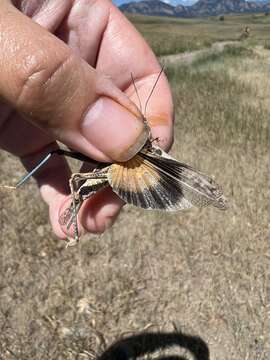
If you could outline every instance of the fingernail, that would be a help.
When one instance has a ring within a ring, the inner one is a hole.
[[[148,127],[142,119],[137,117],[122,106],[111,99],[106,97],[101,97],[93,104],[87,113],[82,123],[81,130],[84,137],[94,146],[112,159],[118,161],[126,161],[133,157],[143,146],[148,138],[149,132]]]

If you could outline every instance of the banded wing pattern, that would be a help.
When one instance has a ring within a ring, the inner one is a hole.
[[[109,183],[115,193],[117,194],[126,202],[145,209],[162,209],[172,211],[187,209],[193,206],[202,207],[212,205],[220,209],[227,209],[226,200],[222,192],[217,184],[212,179],[189,166],[179,162],[171,157],[159,148],[154,147],[150,150],[144,149],[132,159],[124,163],[116,163],[111,165],[107,174]]]

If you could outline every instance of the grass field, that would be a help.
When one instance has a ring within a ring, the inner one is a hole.
[[[152,17],[148,17],[137,15],[129,15],[129,19],[133,22],[137,29],[141,32],[153,49],[157,56],[177,53],[181,52],[197,50],[202,48],[211,46],[214,42],[221,41],[225,41],[238,40],[244,26],[248,26],[251,30],[251,36],[246,42],[250,45],[259,44],[263,45],[269,43],[270,21],[270,16],[265,16],[265,14],[249,14],[245,15],[225,16],[224,21],[220,21],[218,17],[187,19]]]
[[[162,213],[147,212],[127,206],[112,229],[100,237],[88,235],[77,247],[68,249],[52,235],[48,221],[46,207],[38,195],[33,181],[17,193],[1,193],[0,310],[0,359],[73,359],[124,360],[138,359],[181,360],[270,360],[270,260],[269,235],[270,191],[269,187],[270,93],[270,49],[246,41],[237,48],[225,47],[223,53],[204,55],[189,65],[178,64],[170,65],[166,71],[172,87],[176,112],[174,156],[214,177],[222,186],[230,201],[230,208],[226,213],[213,209],[194,210],[166,216]],[[220,26],[227,26],[223,36],[212,41],[230,39],[237,29],[236,20],[243,24],[249,19],[259,26],[267,28],[269,18],[256,16],[226,18],[222,25],[215,19],[195,20],[175,20],[178,35],[190,42],[187,27],[198,34],[198,41],[204,41],[204,34],[200,37],[196,27],[205,26],[206,39],[215,31],[221,35]],[[17,160],[6,154],[0,153],[1,167],[0,183],[14,182],[24,173]],[[158,24],[161,28],[167,19],[137,17],[135,23],[143,32],[154,34]],[[263,41],[270,41],[264,32]]]

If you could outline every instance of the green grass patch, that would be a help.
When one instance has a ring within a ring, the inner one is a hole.
[[[243,46],[235,46],[227,45],[223,48],[225,49],[221,52],[210,52],[201,56],[196,60],[193,63],[193,67],[208,66],[216,62],[220,63],[224,63],[224,61],[232,59],[232,58],[245,57],[253,56],[253,52],[252,49],[247,48]]]
[[[212,42],[207,40],[200,40],[196,38],[190,39],[185,39],[176,35],[170,36],[168,37],[166,34],[158,33],[154,35],[146,33],[144,35],[146,39],[150,43],[153,50],[156,56],[163,56],[173,54],[188,52],[198,50],[202,48],[210,47],[212,44]]]
[[[148,42],[157,56],[179,53],[196,50],[211,46],[214,42],[225,41],[235,41],[239,39],[242,32],[243,27],[248,26],[250,29],[250,37],[244,41],[250,45],[264,44],[265,41],[270,40],[270,17],[263,14],[247,14],[241,15],[225,16],[223,22],[217,17],[187,19],[179,18],[155,17],[148,16],[134,15],[128,16],[131,21]]]

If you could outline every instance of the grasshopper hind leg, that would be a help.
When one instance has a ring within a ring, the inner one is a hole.
[[[67,247],[73,246],[77,244],[79,241],[78,219],[78,213],[81,206],[83,202],[83,200],[79,193],[79,184],[81,180],[84,180],[82,176],[82,174],[77,173],[72,175],[69,181],[70,188],[72,197],[72,203],[69,209],[71,213],[70,215],[71,215],[70,219],[67,224],[67,229],[69,229],[73,223],[74,230],[74,234],[73,238],[69,239],[67,245]]]
[[[69,230],[73,224],[74,230],[73,238],[69,238],[67,243],[67,247],[72,246],[78,243],[79,239],[78,221],[77,220],[78,213],[81,207],[83,202],[83,198],[79,195],[79,185],[81,180],[83,180],[82,174],[76,173],[71,176],[69,183],[72,199],[70,206],[64,210],[64,212],[60,215],[58,220],[59,224]]]
[[[79,239],[78,220],[78,213],[83,203],[83,201],[90,197],[94,194],[99,190],[107,186],[108,184],[106,173],[106,171],[102,170],[96,170],[89,173],[74,173],[71,177],[69,183],[71,192],[72,200],[71,205],[62,214],[59,219],[59,224],[66,227],[69,230],[72,224],[74,228],[74,235],[73,239],[70,239],[66,246],[72,246],[78,243]]]

